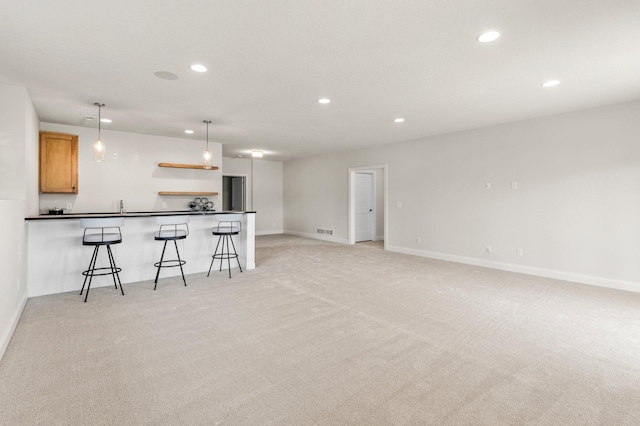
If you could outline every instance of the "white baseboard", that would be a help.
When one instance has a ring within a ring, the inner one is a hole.
[[[25,293],[18,307],[14,313],[8,326],[6,330],[4,330],[0,341],[0,358],[1,360],[8,346],[12,336],[16,328],[25,306],[27,302],[28,298],[25,291]]]
[[[280,234],[284,233],[282,229],[278,229],[280,230],[271,230],[256,232],[255,234],[256,236],[265,235],[269,235]]]
[[[338,243],[345,244],[349,244],[349,241],[346,239],[340,238],[324,235],[309,233],[298,232],[296,231],[284,230],[284,233],[287,234],[303,237],[321,240]]]
[[[449,254],[405,248],[396,246],[387,246],[387,250],[395,252],[448,261],[472,265],[507,271],[561,280],[602,287],[635,292],[640,292],[640,283],[610,279],[606,278],[573,273],[564,271],[560,271],[506,263]]]
[[[382,241],[384,240],[384,236],[382,235],[380,236],[376,236],[374,240],[372,241]]]

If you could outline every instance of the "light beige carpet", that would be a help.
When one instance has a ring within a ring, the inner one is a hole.
[[[86,305],[76,292],[30,299],[0,367],[0,424],[141,425],[163,424],[286,425],[425,425],[640,425],[640,295],[386,252],[376,243],[344,245],[281,235],[257,238],[257,269],[227,277],[226,272],[188,276],[188,287],[183,287],[179,278],[162,278],[155,293],[152,281],[125,285],[125,297],[111,287],[93,288]]]

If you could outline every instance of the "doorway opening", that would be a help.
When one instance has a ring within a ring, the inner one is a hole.
[[[348,228],[350,245],[362,241],[378,242],[376,246],[383,240],[384,249],[387,249],[388,231],[388,198],[387,194],[388,188],[388,181],[387,164],[353,168],[349,168],[349,213]]]
[[[355,221],[356,243],[376,240],[376,215],[377,211],[376,204],[376,176],[374,171],[356,171],[354,174],[355,215]]]
[[[222,211],[245,211],[246,205],[246,176],[222,176],[223,183]]]

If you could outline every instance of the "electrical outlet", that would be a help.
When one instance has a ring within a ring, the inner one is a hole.
[[[511,188],[514,190],[517,190],[518,188],[518,183],[517,181],[513,181],[511,184]]]
[[[72,203],[66,203],[66,210],[72,210]]]
[[[488,253],[491,253],[492,251],[492,249],[490,245],[488,245],[485,247],[485,251]]]
[[[416,242],[419,244],[421,244],[421,237],[417,236],[416,238]]]
[[[118,157],[117,153],[113,153],[112,156],[113,159],[117,159]]]
[[[490,190],[491,188],[491,183],[487,182],[486,184],[485,182],[485,189]]]
[[[397,205],[397,208],[402,208],[402,202],[398,201],[396,205]]]
[[[138,154],[134,154],[133,159],[135,161],[139,161],[139,156]]]
[[[165,202],[162,203],[162,207],[163,209],[167,208],[167,203]]]
[[[518,248],[516,251],[517,256],[522,257],[523,255],[523,250],[522,248]]]

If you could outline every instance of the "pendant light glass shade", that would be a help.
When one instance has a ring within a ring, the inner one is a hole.
[[[211,154],[209,150],[207,149],[206,149],[203,154],[203,158],[204,166],[206,169],[210,169],[211,167]]]
[[[212,156],[211,153],[208,148],[208,130],[209,124],[212,122],[209,120],[203,120],[204,124],[205,122],[207,126],[206,137],[206,147],[204,152],[203,153],[203,160],[204,168],[207,169],[211,169],[211,160]]]
[[[98,137],[93,144],[93,154],[95,162],[100,162],[104,161],[105,157],[105,147],[104,143],[101,139],[100,135],[101,127],[101,108],[105,106],[105,104],[99,103],[94,104],[99,107],[98,130]]]
[[[99,138],[94,141],[93,146],[93,151],[94,159],[97,163],[98,162],[104,161],[105,155],[105,147],[103,141]]]

